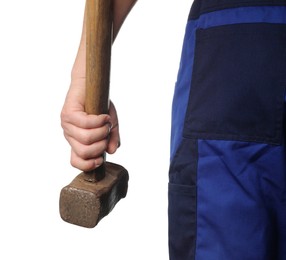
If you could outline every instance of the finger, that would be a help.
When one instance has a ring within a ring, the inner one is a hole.
[[[119,128],[118,124],[114,126],[113,126],[111,130],[109,140],[106,151],[110,154],[111,154],[115,153],[117,149],[120,145],[120,141]]]
[[[110,132],[110,124],[106,124],[99,128],[91,129],[85,129],[77,127],[71,124],[67,124],[64,130],[65,135],[77,140],[80,143],[86,145],[90,145],[96,142],[106,139]]]
[[[108,142],[107,139],[102,140],[98,142],[94,143],[90,145],[84,145],[80,143],[76,140],[70,137],[69,136],[68,141],[71,146],[74,153],[80,158],[84,160],[87,160],[99,157],[104,153],[107,147]]]
[[[102,164],[104,159],[103,158],[102,156],[96,158],[85,160],[81,158],[72,150],[71,155],[71,165],[76,168],[83,171],[90,171],[98,167]]]
[[[61,120],[62,126],[65,130],[68,124],[74,125],[80,128],[87,129],[98,128],[110,122],[110,116],[106,114],[98,115],[88,115],[84,112],[76,111],[78,112],[68,112],[62,111],[61,116]]]
[[[110,101],[109,114],[111,119],[110,120],[110,121],[113,125],[114,126],[118,124],[118,120],[117,113],[116,109],[112,101]]]

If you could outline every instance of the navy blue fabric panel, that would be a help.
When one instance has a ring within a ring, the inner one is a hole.
[[[196,44],[193,73],[192,84],[183,135],[188,138],[233,140],[268,143],[277,145],[281,145],[285,88],[286,84],[286,25],[278,24],[256,23],[258,24],[238,24],[221,26],[205,29],[198,29],[196,33]]]
[[[197,175],[198,153],[198,141],[190,139],[185,139],[182,143],[176,155],[171,164],[169,173],[170,177],[169,190],[169,209],[168,213],[169,217],[169,249],[170,260],[187,260],[194,259],[196,242],[196,219],[197,197]]]
[[[194,0],[189,16],[189,20],[193,19],[197,19],[202,14],[215,11],[220,10],[231,8],[245,7],[254,6],[286,6],[286,0]]]
[[[169,249],[169,260],[187,260],[194,259],[195,254],[196,228],[196,187],[181,185],[171,184],[170,182],[169,187],[169,191],[168,195],[169,199]]]
[[[208,13],[200,16],[200,18],[196,20],[191,20],[187,23],[179,70],[173,98],[172,113],[172,123],[171,146],[171,152],[170,156],[172,160],[180,144],[183,137],[183,124],[185,119],[186,111],[190,89],[192,88],[191,82],[193,70],[194,52],[196,37],[195,31],[198,29],[206,29],[218,26],[221,26],[229,24],[256,23],[286,24],[286,6],[282,7],[276,6],[268,7],[270,6],[261,6],[259,7],[245,7],[229,9],[225,9],[220,11]]]
[[[197,172],[197,140],[191,139],[183,139],[171,163],[169,171],[169,179],[171,183],[182,185],[195,186],[197,178],[196,176]]]

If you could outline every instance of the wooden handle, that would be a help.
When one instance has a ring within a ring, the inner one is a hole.
[[[109,90],[110,74],[111,50],[113,35],[113,19],[112,0],[87,0],[86,15],[86,82],[86,88],[85,111],[89,114],[107,114],[109,107]]]
[[[93,114],[97,115],[102,114],[108,114],[109,106],[109,93],[110,73],[111,53],[111,49],[113,37],[113,9],[112,0],[86,0],[86,84],[85,107],[85,111],[89,114]],[[85,172],[85,180],[91,182],[96,182],[102,180],[105,176],[105,163],[98,168],[89,172]],[[104,153],[102,157],[106,157]]]

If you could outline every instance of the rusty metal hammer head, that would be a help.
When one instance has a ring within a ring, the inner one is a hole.
[[[104,166],[105,168],[105,176],[102,180],[94,182],[87,180],[85,175],[91,173],[81,173],[68,185],[61,190],[60,199],[60,214],[62,219],[67,222],[84,227],[91,228],[95,227],[100,220],[110,212],[118,201],[126,196],[128,185],[128,178],[129,180],[128,172],[121,166],[107,161]]]

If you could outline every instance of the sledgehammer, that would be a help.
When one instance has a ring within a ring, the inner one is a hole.
[[[109,214],[109,213],[120,199],[125,197],[127,192],[129,175],[125,168],[119,165],[108,162],[104,162],[100,167],[90,172],[82,172],[68,185],[61,190],[59,206],[61,218],[67,222],[84,227],[91,228],[95,227],[102,218]],[[113,14],[112,5],[113,0],[86,0],[86,7],[86,90],[85,111],[89,114],[107,114],[109,107],[109,83],[110,77],[111,47],[113,38],[112,31]]]

